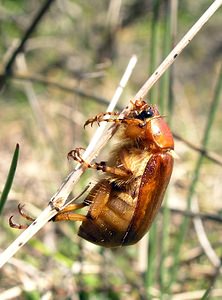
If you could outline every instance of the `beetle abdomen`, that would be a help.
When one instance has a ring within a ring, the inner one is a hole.
[[[135,202],[131,196],[127,193],[114,188],[111,183],[104,179],[101,186],[101,182],[96,185],[89,194],[89,199],[91,192],[94,196],[94,200],[87,214],[87,220],[82,223],[79,229],[78,235],[87,240],[96,244],[101,245],[105,247],[116,247],[121,245],[124,236],[134,213],[135,206]],[[101,191],[103,194],[103,200],[105,192],[108,197],[101,204],[101,199],[100,195]]]

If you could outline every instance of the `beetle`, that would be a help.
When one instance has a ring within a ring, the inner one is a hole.
[[[101,113],[86,121],[84,126],[95,123],[99,124],[104,121],[118,124],[119,142],[112,152],[107,162],[93,163],[88,163],[81,158],[81,148],[77,148],[69,152],[68,157],[80,163],[86,168],[90,168],[102,171],[104,175],[88,194],[82,203],[69,205],[60,211],[52,220],[57,221],[69,220],[82,222],[78,231],[78,235],[90,242],[105,247],[114,247],[131,245],[137,243],[145,234],[149,229],[162,203],[163,198],[170,179],[173,167],[173,156],[174,142],[172,134],[164,118],[159,112],[157,106],[153,105],[149,105],[146,101],[140,99],[135,101],[126,116],[121,117],[120,113],[115,112]],[[85,207],[89,207],[88,212],[84,215],[74,212],[78,209]],[[15,224],[10,217],[10,226],[18,228],[24,228],[24,226]],[[18,210],[22,216],[30,220],[31,218],[24,213],[21,206]]]

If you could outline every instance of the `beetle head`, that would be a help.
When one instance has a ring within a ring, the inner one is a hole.
[[[129,118],[140,120],[142,122],[135,124],[133,121],[132,124],[127,124],[126,128],[125,133],[129,138],[134,138],[139,139],[146,140],[150,147],[158,149],[166,149],[166,150],[174,148],[174,142],[172,134],[169,127],[165,121],[163,116],[161,116],[156,106],[154,105],[148,105],[145,101],[141,100],[137,100],[134,105],[134,107],[130,113]]]

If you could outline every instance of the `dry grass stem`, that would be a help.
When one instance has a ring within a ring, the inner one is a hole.
[[[144,84],[140,90],[138,92],[134,98],[135,101],[135,99],[144,98],[153,85],[154,85],[163,74],[170,66],[175,60],[178,56],[183,50],[191,41],[194,37],[209,19],[219,8],[222,4],[222,0],[217,0],[212,3],[212,4],[199,19],[184,36],[164,60],[155,71],[148,79]]]
[[[202,154],[202,155],[210,160],[215,163],[221,166],[222,166],[222,157],[216,153],[212,152],[214,151],[209,151],[204,148],[200,146],[198,146],[185,139],[181,136],[174,132],[173,133],[174,138],[180,141],[186,145],[190,148]]]
[[[213,265],[215,267],[219,267],[221,264],[220,258],[218,256],[211,245],[211,244],[207,236],[206,232],[204,228],[203,222],[200,217],[194,217],[193,220],[194,225],[200,244],[202,247],[205,253],[205,254]],[[196,197],[195,197],[192,202],[191,210],[195,213],[199,213],[199,207],[198,202]]]
[[[198,290],[194,291],[182,293],[179,293],[172,296],[171,300],[189,300],[198,299],[202,299],[203,296],[205,292],[205,290]],[[222,289],[213,289],[211,293],[211,296],[214,297],[221,297],[222,295]]]

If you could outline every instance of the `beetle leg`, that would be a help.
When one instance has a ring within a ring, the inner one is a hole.
[[[59,212],[56,216],[51,219],[51,220],[56,222],[59,221],[67,220],[78,221],[84,221],[86,220],[86,216],[78,214],[72,213],[69,211],[74,211],[84,207],[88,205],[85,203],[80,203],[78,204],[71,204],[66,207]],[[29,225],[27,224],[22,225],[20,224],[14,223],[13,219],[12,221],[13,216],[12,215],[9,219],[9,223],[10,227],[18,229],[25,229],[29,227]],[[19,204],[18,207],[19,212],[21,216],[30,221],[35,221],[35,219],[30,217],[30,216],[23,212],[22,209],[25,206]]]
[[[70,213],[70,211],[74,211],[84,207],[87,206],[87,203],[78,203],[76,204],[71,204],[66,207],[59,212],[56,216],[51,219],[53,221],[71,220],[76,221],[82,221],[86,219],[86,217],[82,215]],[[27,224],[18,224],[13,221],[13,217],[12,215],[9,219],[9,223],[10,227],[18,229],[25,229],[29,227],[29,225]],[[18,207],[19,214],[24,218],[32,222],[36,221],[35,220],[35,219],[31,217],[22,210],[24,206],[24,205],[19,204]],[[79,198],[79,196],[75,199],[75,200]],[[83,193],[79,194],[82,195]]]
[[[65,207],[59,211],[59,213],[57,215],[64,213],[71,212],[69,211],[74,211],[82,208],[86,206],[86,204],[82,203],[72,203],[74,204],[70,204]]]
[[[31,217],[22,210],[24,206],[24,205],[19,204],[18,207],[19,214],[24,218],[28,220],[33,222],[34,220],[35,222],[35,219]],[[28,228],[29,225],[25,224],[25,225],[18,224],[13,222],[12,220],[13,216],[12,215],[9,219],[9,223],[10,227],[20,229],[24,229]]]
[[[102,121],[110,122],[120,123],[124,122],[127,123],[124,121],[128,119],[125,116],[123,119],[113,118],[107,118],[108,116],[111,117],[117,117],[121,114],[118,112],[104,112],[106,113],[102,113],[98,114],[94,117],[87,120],[84,125],[84,129],[87,125],[91,124],[91,128],[94,122],[98,123],[96,124],[99,125]],[[136,102],[130,101],[132,106],[131,112],[134,111],[140,111],[145,109],[148,105],[144,100],[141,99],[139,100],[134,101]],[[136,118],[131,118],[134,119]]]
[[[60,213],[54,217],[55,218],[51,220],[55,222],[65,221],[69,220],[70,221],[82,221],[82,222],[87,220],[87,217],[83,215],[69,212],[67,213],[61,213],[60,215]]]
[[[99,163],[91,163],[93,164],[88,163],[81,157],[80,152],[83,148],[78,148],[71,150],[68,154],[68,158],[71,158],[78,162],[86,168],[90,168],[102,171],[103,172],[118,176],[123,177],[129,176],[133,173],[131,171],[123,166],[124,167],[114,167],[108,166],[107,167],[106,162],[103,161]]]
[[[31,217],[23,211],[23,209],[25,205],[18,204],[18,210],[20,215],[26,219],[30,221],[34,221],[35,219]]]
[[[144,121],[138,119],[127,117],[123,117],[122,119],[118,118],[105,118],[106,116],[107,115],[112,113],[107,113],[105,114],[104,115],[102,114],[98,115],[95,117],[86,121],[84,125],[84,129],[88,124],[91,124],[91,127],[94,122],[95,122],[99,125],[100,122],[112,122],[118,124],[122,124],[133,125],[142,127],[146,125],[146,123],[144,123]],[[113,116],[119,115],[118,113],[114,113]]]
[[[79,214],[70,212],[73,211],[74,211],[84,207],[88,205],[85,203],[78,203],[76,204],[70,204],[59,212],[58,214],[54,216],[51,220],[55,222],[64,221],[64,220],[79,221],[84,221],[88,218],[86,216]]]
[[[147,109],[149,105],[148,105],[146,101],[145,101],[141,98],[139,99],[138,99],[134,101],[130,100],[130,102],[132,107],[131,111],[139,111],[137,110],[141,111]]]
[[[83,165],[84,164],[86,164],[86,167],[88,167],[88,164],[84,161],[82,157],[81,158],[80,150],[85,150],[85,149],[81,147],[78,147],[70,151],[67,155],[68,160],[70,158],[71,158],[76,161]]]
[[[91,165],[91,168],[93,168],[97,170],[101,170],[101,171],[109,174],[114,175],[121,177],[126,177],[132,175],[132,172],[124,167],[111,167],[106,165],[106,162],[103,161],[99,163],[95,163]]]
[[[19,224],[15,223],[12,219],[13,219],[13,214],[11,217],[10,215],[9,222],[10,227],[18,229],[25,229],[29,227],[29,225],[27,224],[23,225],[25,224]]]
[[[87,125],[91,124],[91,128],[94,122],[97,122],[98,127],[100,123],[101,122],[105,121],[108,122],[116,122],[114,121],[119,119],[114,119],[110,118],[108,119],[105,117],[110,116],[116,117],[119,116],[119,112],[104,112],[106,113],[102,113],[98,114],[94,117],[87,120],[84,125],[84,129]]]

